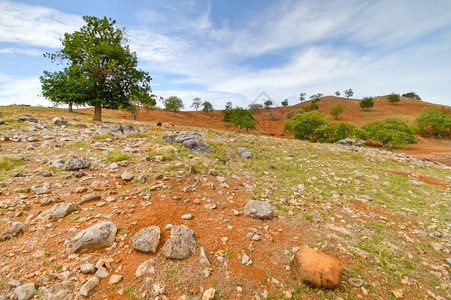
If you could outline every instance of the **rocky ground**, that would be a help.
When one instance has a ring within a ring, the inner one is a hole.
[[[407,155],[355,146],[310,144],[305,142],[211,130],[176,127],[166,128],[143,122],[127,125],[118,119],[110,119],[110,123],[94,124],[85,116],[54,118],[55,112],[49,111],[34,117],[4,113],[0,131],[0,299],[71,299],[88,297],[94,299],[388,299],[450,299],[451,229],[451,169],[439,163],[419,160]],[[321,263],[312,270],[306,266],[310,260]]]

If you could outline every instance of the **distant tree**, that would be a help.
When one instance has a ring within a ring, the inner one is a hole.
[[[423,100],[414,92],[408,92],[410,93],[403,94],[402,97],[405,97],[410,98],[416,100]]]
[[[90,16],[84,16],[85,25],[72,33],[65,33],[61,40],[63,48],[55,53],[47,53],[43,56],[50,58],[52,62],[56,61],[67,65],[63,71],[52,72],[44,71],[44,75],[40,77],[42,88],[42,94],[52,102],[70,104],[94,106],[93,121],[102,121],[101,115],[102,107],[113,109],[129,109],[135,99],[142,99],[149,96],[151,91],[150,84],[151,78],[147,72],[137,69],[138,62],[136,54],[129,49],[124,30],[117,27],[114,21],[105,17],[101,19]],[[58,85],[55,89],[54,84]]]
[[[206,101],[201,105],[203,105],[203,109],[202,109],[203,111],[208,113],[209,112],[214,110],[213,106],[210,102]]]
[[[260,111],[263,107],[263,105],[262,104],[254,103],[256,104],[251,104],[248,106],[249,110],[253,112],[254,113],[260,113]]]
[[[335,94],[337,97],[340,96],[340,92],[338,91],[336,91]]]
[[[339,115],[343,113],[343,108],[341,104],[338,104],[333,107],[332,108],[330,112],[330,113],[336,120],[338,119],[338,115]]]
[[[400,95],[398,94],[393,93],[387,96],[387,98],[389,103],[393,104],[398,102],[402,99],[400,99]]]
[[[268,109],[272,106],[273,106],[273,102],[272,101],[268,99],[268,101],[267,99],[264,103],[265,108]]]
[[[202,101],[201,98],[197,97],[195,99],[194,97],[191,107],[194,107],[196,110],[197,112],[198,110],[202,105]]]
[[[175,117],[177,112],[178,112],[185,107],[184,106],[183,102],[179,97],[175,96],[172,96],[168,98],[163,100],[164,110],[168,111],[172,111]]]
[[[321,93],[316,93],[318,94],[311,95],[310,98],[312,101],[312,103],[316,103],[320,101],[320,98],[324,95]]]
[[[247,133],[250,129],[255,129],[255,125],[256,125],[255,121],[251,113],[243,108],[239,107],[230,110],[230,119],[231,123],[237,127],[239,132],[242,128],[246,128]]]
[[[359,104],[362,109],[364,110],[368,110],[374,106],[374,102],[372,97],[366,97],[362,99]]]
[[[226,111],[228,109],[232,109],[232,101],[231,103],[230,101],[226,103],[225,107]]]
[[[147,111],[153,110],[156,104],[156,95],[153,94],[149,96],[141,98],[133,97],[130,101],[130,105],[121,108],[122,110],[127,111],[131,113],[133,119],[136,120],[140,110],[141,105]]]
[[[285,107],[288,106],[288,99],[286,99],[282,101],[281,104],[281,105]]]
[[[301,93],[299,99],[300,99],[300,103],[301,102],[305,101],[306,97],[306,93]]]
[[[354,93],[352,89],[350,87],[349,89],[344,91],[344,93],[346,97],[347,98],[348,98],[352,97]]]

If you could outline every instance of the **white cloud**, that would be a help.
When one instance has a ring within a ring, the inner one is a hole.
[[[0,42],[9,42],[23,44],[33,46],[51,47],[55,48],[61,46],[59,39],[63,36],[65,32],[71,32],[79,28],[82,23],[81,17],[71,14],[63,13],[57,10],[45,7],[2,0],[0,0],[0,9],[1,13],[0,24]]]
[[[42,51],[36,49],[28,48],[2,48],[4,49],[0,49],[0,54],[21,54],[29,56],[42,56]]]
[[[39,105],[46,106],[51,106],[50,102],[44,98],[39,96],[41,93],[41,85],[38,77],[22,77],[10,76],[0,73],[0,105],[19,104]]]

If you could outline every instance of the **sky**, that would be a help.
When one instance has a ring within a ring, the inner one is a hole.
[[[290,105],[299,103],[299,93],[331,95],[352,88],[356,98],[414,91],[425,101],[451,106],[451,0],[445,0],[257,0],[168,0],[156,1],[89,0],[65,1],[43,0],[16,1],[0,0],[0,105],[19,104],[52,106],[42,95],[39,78],[44,70],[55,71],[62,68],[43,56],[45,52],[59,51],[64,33],[78,30],[84,23],[82,16],[108,17],[117,21],[118,26],[125,28],[130,48],[137,53],[140,69],[150,73],[153,93],[161,97],[178,96],[184,101],[185,109],[189,109],[195,97],[211,102],[216,109],[223,109],[227,102],[244,107],[262,100],[258,97],[263,91],[277,105],[286,98]]]

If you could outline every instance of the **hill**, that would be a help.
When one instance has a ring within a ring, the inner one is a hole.
[[[89,299],[286,299],[445,299],[451,296],[449,286],[451,230],[451,167],[381,150],[312,143],[296,140],[175,125],[164,127],[156,126],[155,121],[125,121],[106,111],[103,124],[93,123],[91,113],[18,106],[0,107],[4,124],[0,124],[0,298],[12,299],[14,293],[44,299],[64,299],[89,293]],[[339,286],[332,290],[311,287],[298,276],[302,267],[293,262],[293,256],[306,248],[316,248],[340,264]],[[151,226],[158,226],[160,233],[136,243],[136,234]],[[188,129],[203,142],[180,143],[186,136],[175,138],[174,134]],[[247,208],[252,199],[265,203],[265,214]],[[155,251],[143,252],[135,248],[151,242]],[[191,232],[189,243],[186,236],[171,239],[173,232]],[[192,145],[212,150],[201,154],[191,152]],[[102,233],[93,230],[102,226]],[[196,113],[181,113],[188,117]]]

